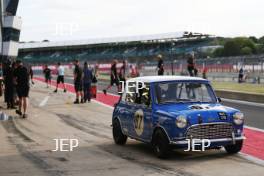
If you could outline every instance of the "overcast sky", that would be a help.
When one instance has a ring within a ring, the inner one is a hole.
[[[249,36],[253,35],[259,37],[264,35],[264,1],[262,0],[20,0],[18,15],[22,17],[23,21],[21,36],[21,41],[37,41],[47,39],[53,41],[76,40],[82,40],[90,38],[98,38],[122,36],[128,36],[154,34],[184,31],[191,31],[228,37],[237,36]]]

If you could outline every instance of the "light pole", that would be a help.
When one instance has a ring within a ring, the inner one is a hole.
[[[172,54],[173,48],[175,44],[173,41],[171,44],[170,53],[171,58],[170,56],[171,64],[171,74],[174,75],[174,66],[173,53]]]

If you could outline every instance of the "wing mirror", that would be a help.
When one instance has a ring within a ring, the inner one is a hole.
[[[217,100],[220,104],[222,101],[220,97],[218,97]]]

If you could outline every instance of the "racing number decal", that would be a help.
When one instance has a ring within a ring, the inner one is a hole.
[[[144,114],[142,110],[140,109],[141,110],[137,110],[134,115],[134,127],[136,132],[138,136],[141,136],[143,132],[144,128]]]

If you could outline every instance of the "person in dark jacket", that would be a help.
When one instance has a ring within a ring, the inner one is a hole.
[[[244,71],[242,66],[239,71],[238,82],[238,83],[242,83],[243,81],[244,75]]]
[[[24,66],[23,65],[22,61],[18,60],[19,61],[16,61],[17,68],[14,71],[14,80],[16,87],[17,94],[19,98],[19,108],[20,109],[16,110],[16,113],[24,118],[27,118],[28,102],[29,92],[30,88],[29,81],[29,73],[28,69]],[[23,107],[23,111],[22,113],[22,109]]]
[[[14,70],[11,66],[11,61],[7,61],[6,65],[5,63],[5,69],[4,67],[3,73],[5,89],[4,96],[5,94],[5,101],[7,104],[7,109],[13,108],[11,109],[15,108],[14,105],[14,89],[15,91],[13,79],[14,79]]]
[[[34,86],[33,76],[34,78],[34,73],[31,65],[29,71],[29,73],[31,82]]]
[[[164,76],[164,62],[162,56],[163,55],[158,55],[158,66],[157,64],[158,75],[162,76],[163,74]]]
[[[81,103],[84,103],[83,96],[83,86],[82,82],[83,76],[83,71],[79,64],[79,61],[77,60],[75,60],[74,65],[75,65],[74,74],[74,84],[76,95],[76,101],[75,99],[74,104],[78,104],[80,103],[79,98],[80,96],[81,98]]]
[[[105,95],[107,94],[107,90],[109,89],[114,85],[116,85],[117,86],[117,90],[118,92],[120,91],[120,87],[119,86],[120,86],[120,82],[117,72],[117,60],[114,60],[111,67],[110,80],[110,85],[105,89],[103,91]]]
[[[90,93],[91,89],[91,85],[93,78],[92,70],[89,69],[88,66],[87,62],[84,63],[83,74],[83,83],[84,99],[84,103],[88,102],[86,101],[90,102],[91,100],[91,95]]]
[[[45,65],[43,72],[45,77],[45,81],[47,85],[47,89],[48,88],[50,84],[51,87],[51,69],[47,66],[49,65]]]
[[[193,77],[193,76],[197,77],[198,75],[198,69],[196,68],[194,55],[190,55],[187,60],[187,65],[188,63],[187,68],[188,71],[190,76]]]

